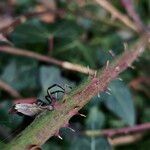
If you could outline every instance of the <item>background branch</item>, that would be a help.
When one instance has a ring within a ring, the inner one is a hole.
[[[4,34],[8,34],[8,33],[12,32],[15,27],[23,23],[29,19],[31,19],[35,17],[39,17],[43,15],[51,13],[51,14],[55,14],[59,16],[61,15],[62,17],[63,13],[64,15],[63,10],[57,10],[47,9],[49,10],[45,10],[40,12],[30,12],[18,17],[13,20],[8,24],[7,23],[4,27],[0,28],[0,32]]]
[[[78,88],[74,90],[63,98],[63,101],[60,102],[59,107],[57,107],[52,111],[46,111],[40,114],[22,133],[13,140],[10,144],[6,145],[5,150],[15,149],[16,150],[25,149],[31,145],[41,145],[45,143],[48,139],[54,135],[56,135],[61,127],[65,127],[68,123],[70,118],[76,114],[83,106],[89,102],[92,97],[96,95],[100,92],[105,91],[109,83],[118,76],[118,75],[132,64],[134,60],[136,60],[139,55],[143,52],[149,41],[150,35],[145,35],[128,51],[126,51],[112,63],[101,71],[97,72],[99,73],[91,79],[86,80],[85,82],[81,84]]]
[[[129,17],[123,14],[118,10],[109,2],[106,0],[95,0],[97,3],[109,12],[111,13],[114,18],[116,18],[126,25],[128,27],[133,30],[137,32],[140,32],[139,29],[138,29],[136,24],[128,18]]]
[[[94,74],[95,71],[86,67],[76,64],[71,63],[66,61],[62,61],[55,59],[51,57],[49,57],[36,53],[26,50],[15,48],[7,46],[0,46],[0,52],[3,52],[15,55],[21,56],[28,57],[39,60],[39,61],[43,61],[49,63],[54,64],[63,68],[73,71],[75,71],[86,74]]]
[[[15,89],[5,82],[1,80],[0,81],[0,89],[1,89],[9,93],[12,97],[17,98],[21,97],[21,96],[17,90],[15,90]]]
[[[114,138],[112,137],[119,136],[127,134],[137,133],[141,132],[148,131],[150,130],[150,123],[145,123],[143,124],[137,125],[132,127],[128,127],[117,129],[109,129],[98,131],[94,130],[96,131],[86,131],[85,134],[89,136],[104,136]]]
[[[111,139],[112,138],[108,138],[109,142],[112,146],[118,146],[126,144],[130,144],[138,141],[142,139],[143,135],[144,134],[135,134],[131,135],[125,135]]]
[[[140,32],[145,31],[145,26],[144,26],[142,21],[141,20],[139,16],[135,10],[133,3],[133,0],[123,0],[121,1],[126,10],[128,14],[133,20],[135,23],[137,27]]]

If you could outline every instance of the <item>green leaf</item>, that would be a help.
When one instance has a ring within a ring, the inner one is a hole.
[[[37,84],[36,82],[37,62],[32,60],[26,61],[26,59],[22,59],[22,61],[21,62],[16,60],[9,61],[11,62],[5,67],[3,72],[1,76],[0,76],[2,79],[3,80],[16,89],[20,91],[21,90],[27,87],[30,88],[35,88]]]
[[[102,50],[98,51],[97,50],[97,55],[99,62],[99,63],[101,66],[106,65],[107,60],[111,60],[110,61],[112,60],[112,56],[106,51]]]
[[[29,21],[15,28],[16,29],[12,32],[11,37],[12,41],[17,45],[29,43],[35,43],[37,44],[39,42],[46,42],[46,40],[50,37],[50,33],[47,29],[43,24],[36,20],[31,20],[33,21]]]
[[[143,116],[141,118],[142,122],[150,122],[150,107],[146,107],[148,108],[144,108]]]
[[[82,42],[78,42],[77,46],[78,50],[82,53],[83,57],[87,62],[89,64],[93,67],[95,67],[94,63],[96,62],[93,60],[93,57],[95,57],[94,53],[93,55],[93,50],[91,49],[90,48],[87,44],[87,47],[86,45],[81,43]]]
[[[60,21],[56,23],[51,26],[50,25],[53,34],[55,38],[56,37],[68,38],[71,39],[69,38],[73,39],[77,39],[80,35],[82,31],[81,29],[83,29],[78,25],[75,23],[77,22],[65,20],[60,20]]]
[[[85,18],[80,17],[78,20],[78,23],[86,29],[90,29],[92,26],[92,22],[93,24],[92,20]]]
[[[0,125],[6,125],[4,126],[8,127],[12,129],[15,129],[16,127],[17,126],[21,123],[23,119],[22,117],[17,115],[9,114],[9,109],[10,109],[12,105],[11,106],[10,102],[5,100],[6,101],[1,102],[0,105],[1,106],[0,111],[1,116],[0,119]]]
[[[129,90],[124,84],[123,82],[116,80],[114,82],[113,80],[109,86],[109,87],[111,90],[111,95],[107,95],[105,98],[104,103],[108,109],[109,109],[115,114],[123,120],[126,124],[131,125],[131,126],[135,124],[135,111],[133,103],[133,100],[131,94]]]
[[[106,139],[104,138],[98,138],[90,137],[92,138],[83,137],[79,137],[73,141],[71,145],[70,150],[82,150],[80,149],[85,150],[110,150],[112,149],[110,145]]]
[[[1,150],[4,146],[5,148],[5,143],[2,141],[0,141],[0,144]]]
[[[43,145],[42,146],[42,150],[62,150],[61,147],[62,149],[62,145],[60,145],[50,142],[52,143],[48,142],[50,143],[47,143]]]
[[[43,66],[40,68],[40,80],[42,88],[43,91],[46,92],[47,88],[52,85],[54,84],[58,84],[64,86],[66,84],[70,85],[71,86],[74,84],[72,83],[63,77],[62,78],[61,73],[59,69],[55,67]]]
[[[86,109],[89,110],[92,108],[90,107],[96,106],[100,106],[102,104],[101,97],[95,96],[90,100],[91,101],[87,104],[86,105],[84,108]]]
[[[55,44],[54,49],[55,49],[54,54],[63,53],[64,51],[66,52],[70,50],[74,51],[77,51],[78,49],[77,45],[79,40],[81,39],[81,36],[83,32],[83,29],[73,21],[64,20],[60,20],[60,21],[55,23],[48,27],[49,30],[53,36],[55,40]],[[65,56],[64,54],[63,57]],[[73,54],[72,56],[74,56]],[[73,49],[74,47],[74,50]],[[67,55],[68,57],[68,54]]]
[[[87,129],[93,129],[91,130],[95,129],[99,129],[103,126],[105,119],[105,118],[104,114],[100,111],[99,111],[98,107],[94,106],[90,109],[90,111],[86,120],[86,125]]]
[[[14,79],[16,74],[17,69],[16,62],[15,61],[11,61],[5,68],[1,76],[1,78],[9,83],[13,82]]]

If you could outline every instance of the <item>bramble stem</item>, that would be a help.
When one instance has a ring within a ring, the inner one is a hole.
[[[137,57],[141,55],[141,54],[149,43],[150,35],[144,35],[139,40],[133,47],[127,51],[123,51],[125,52],[120,56],[112,63],[97,73],[93,78],[89,78],[83,83],[69,94],[65,96],[59,105],[59,107],[53,111],[46,111],[40,114],[26,129],[4,148],[6,150],[15,150],[26,149],[31,145],[40,145],[44,144],[47,140],[58,132],[60,128],[66,125],[71,117],[75,115],[83,106],[89,102],[92,97],[105,90],[110,82],[111,81],[115,79],[122,72],[130,66]]]

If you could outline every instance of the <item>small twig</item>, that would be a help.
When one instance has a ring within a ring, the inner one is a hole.
[[[134,21],[133,23],[128,17],[128,16],[125,15],[120,12],[118,12],[120,11],[116,9],[111,3],[106,0],[94,0],[100,5],[109,12],[116,18],[120,20],[122,22],[127,26],[133,30],[137,32],[139,32],[138,28],[137,27],[135,23],[134,25]]]
[[[149,41],[150,35],[144,35],[130,50],[126,51],[120,56],[112,63],[106,68],[104,66],[103,70],[99,71],[96,76],[91,79],[88,78],[87,80],[69,94],[61,101],[60,100],[59,106],[58,108],[53,110],[54,111],[45,111],[38,116],[26,129],[4,148],[4,150],[10,150],[14,149],[16,150],[20,150],[20,148],[25,149],[30,145],[41,145],[45,143],[48,139],[58,133],[60,128],[67,124],[68,124],[69,121],[71,117],[78,113],[79,110],[85,105],[89,102],[92,97],[105,90],[110,82],[111,81],[116,78],[122,72],[130,66],[137,57],[141,55],[141,54],[147,46]]]
[[[32,18],[41,16],[47,14],[51,13],[54,14],[61,15],[61,17],[64,13],[63,10],[55,10],[50,9],[40,12],[30,12],[23,15],[14,19],[12,22],[2,28],[0,28],[0,33],[7,34],[10,32],[12,32],[15,27],[23,23],[27,20]]]
[[[145,31],[145,27],[139,16],[135,10],[133,3],[133,0],[123,0],[121,1],[127,12],[130,17],[132,18],[135,23],[137,27],[140,32]]]
[[[97,130],[93,131],[94,130],[90,131],[86,131],[85,134],[89,136],[103,136],[111,138],[118,136],[129,134],[138,133],[148,131],[150,130],[150,123],[146,123],[138,125],[132,127],[128,127],[117,129],[109,129],[98,131]]]
[[[54,58],[45,56],[31,51],[15,48],[7,46],[0,46],[0,52],[3,52],[15,55],[28,57],[39,60],[39,61],[43,61],[49,63],[54,64],[63,68],[73,71],[75,71],[86,74],[94,74],[94,70],[90,69],[80,65],[71,63],[66,61],[62,61],[55,59]]]
[[[129,144],[136,142],[142,139],[143,135],[144,134],[135,134],[131,135],[125,135],[111,139],[112,138],[108,138],[109,142],[112,146],[118,146],[122,145]]]
[[[15,98],[17,98],[21,97],[21,96],[17,90],[16,90],[5,82],[1,80],[0,81],[0,89],[1,89],[7,92],[12,96]]]

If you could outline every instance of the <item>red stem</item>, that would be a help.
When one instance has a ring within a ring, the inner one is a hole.
[[[12,32],[15,27],[23,23],[28,19],[29,19],[39,16],[44,15],[50,13],[55,14],[59,16],[60,16],[64,15],[64,11],[62,10],[55,10],[57,11],[53,10],[47,9],[49,10],[47,10],[40,12],[30,12],[23,15],[14,19],[11,23],[2,28],[0,28],[0,33],[7,34],[10,32]]]
[[[121,0],[122,3],[128,14],[133,20],[137,26],[140,32],[145,31],[145,26],[144,26],[142,21],[141,20],[139,16],[135,10],[134,3],[133,5],[133,0]]]
[[[147,131],[150,130],[150,123],[146,123],[138,125],[132,127],[128,127],[117,129],[110,129],[101,131],[101,134],[104,136],[111,137],[118,136],[124,134],[134,133]]]

